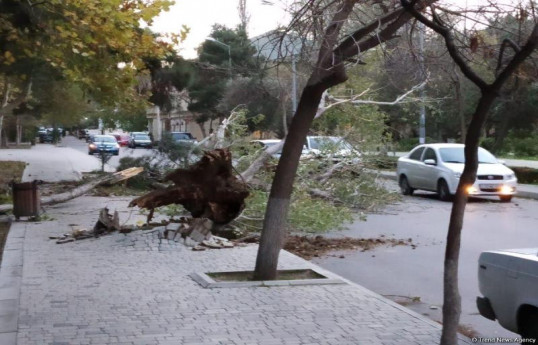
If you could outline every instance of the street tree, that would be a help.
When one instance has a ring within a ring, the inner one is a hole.
[[[195,120],[201,124],[208,120],[222,119],[227,115],[217,107],[228,85],[234,77],[250,77],[259,72],[254,57],[255,49],[251,44],[245,28],[240,25],[234,30],[221,25],[215,25],[209,37],[213,40],[205,40],[198,49],[199,60],[194,63],[194,75],[190,84],[187,88],[190,100],[189,110],[196,114]]]
[[[144,72],[144,58],[151,56],[163,56],[172,44],[177,43],[184,37],[185,33],[168,37],[168,43],[162,40],[144,26],[151,25],[153,18],[162,11],[168,9],[172,2],[167,0],[141,1],[92,0],[81,2],[66,2],[59,0],[42,1],[36,2],[8,0],[0,2],[0,46],[2,50],[0,57],[0,72],[4,77],[4,106],[0,111],[0,124],[2,116],[17,108],[31,97],[33,84],[39,66],[45,65],[67,80],[78,84],[88,98],[98,103],[112,105],[122,101],[136,99],[140,97],[135,88],[136,76]]]
[[[319,39],[314,45],[317,49],[317,59],[312,67],[312,73],[301,95],[296,112],[291,122],[288,133],[274,177],[266,210],[254,275],[254,279],[267,280],[276,278],[278,258],[284,239],[291,194],[300,156],[307,133],[316,114],[322,97],[326,90],[347,80],[346,69],[348,65],[359,63],[363,53],[395,37],[398,31],[412,16],[400,6],[380,6],[377,17],[365,24],[355,20],[352,26],[349,22],[350,17],[361,18],[359,8],[363,3],[357,0],[330,1],[308,1],[297,10],[288,30],[290,30],[300,23],[306,23],[309,29],[323,28],[323,31],[317,30],[309,36]],[[423,7],[433,1],[420,2]],[[307,14],[313,15],[306,19]]]
[[[520,72],[519,68],[538,46],[538,24],[535,24],[528,35],[527,41],[521,46],[509,38],[505,38],[500,45],[496,75],[489,80],[480,76],[465,59],[465,52],[460,49],[453,30],[447,21],[447,17],[440,14],[435,6],[431,6],[428,14],[416,8],[414,4],[406,0],[401,0],[403,6],[418,20],[443,37],[448,51],[451,57],[458,66],[464,76],[474,83],[480,89],[480,98],[468,126],[465,143],[465,166],[460,179],[452,208],[448,230],[444,267],[443,329],[441,340],[441,345],[449,345],[458,344],[457,335],[461,310],[461,298],[459,294],[458,277],[459,256],[464,215],[467,202],[467,188],[475,183],[478,164],[478,151],[479,139],[490,109],[501,92],[504,85],[511,79]],[[462,45],[472,48],[473,38],[469,37],[470,45]]]

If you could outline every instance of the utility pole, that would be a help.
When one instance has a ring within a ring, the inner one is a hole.
[[[295,51],[292,57],[292,107],[293,113],[294,115],[297,109],[297,79],[296,60],[296,56]]]
[[[426,120],[425,99],[425,86],[423,86],[420,93],[421,101],[420,109],[419,128],[419,144],[425,144],[426,133],[425,124]],[[426,77],[424,58],[424,34],[425,28],[423,23],[419,22],[418,24],[419,38],[419,53],[418,57],[419,61],[419,65],[421,72],[421,76],[424,81]]]

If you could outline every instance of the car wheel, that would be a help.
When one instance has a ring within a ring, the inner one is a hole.
[[[438,183],[437,192],[440,200],[445,201],[450,201],[452,196],[451,195],[446,181],[442,179]]]
[[[118,152],[114,152],[114,155],[117,156],[119,155],[119,150]]]
[[[513,196],[511,195],[503,195],[499,196],[499,197],[502,203],[503,202],[509,202],[511,201]]]
[[[93,155],[93,152],[89,151],[88,154],[89,155]]]
[[[400,179],[399,183],[402,195],[412,195],[414,191],[414,189],[410,186],[406,176],[401,176]]]
[[[538,339],[538,310],[533,309],[523,315],[525,316],[521,318],[521,323],[519,327],[519,331],[520,335],[524,338],[531,339]]]

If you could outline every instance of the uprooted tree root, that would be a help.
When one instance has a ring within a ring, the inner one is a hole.
[[[320,235],[313,237],[309,236],[289,235],[283,248],[307,260],[327,254],[328,252],[340,250],[356,250],[367,251],[379,246],[387,245],[388,246],[409,245],[415,248],[411,238],[405,240],[401,239],[379,238],[369,238],[371,239],[345,237],[341,238],[327,238]]]

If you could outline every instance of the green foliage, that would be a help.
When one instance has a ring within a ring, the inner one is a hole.
[[[538,184],[538,169],[535,169],[523,167],[511,167],[511,168],[515,173],[517,177],[519,183],[526,184]]]
[[[183,167],[187,167],[191,164],[193,159],[194,159],[201,154],[201,148],[193,143],[186,141],[182,141],[176,142],[170,133],[164,132],[162,136],[157,148],[160,153],[166,155],[170,160],[178,165]]]
[[[238,77],[228,84],[222,98],[219,102],[217,109],[224,113],[229,113],[239,105],[244,105],[249,131],[252,132],[257,130],[278,132],[280,130],[282,121],[279,106],[280,106],[278,98],[273,95],[277,93],[275,89],[277,86],[256,76],[251,78],[243,77]]]
[[[511,131],[507,138],[505,139],[504,144],[501,151],[504,154],[510,154],[514,155],[518,157],[538,157],[538,132],[518,131]]]
[[[304,191],[296,190],[293,195],[289,212],[289,223],[292,229],[296,231],[315,232],[322,232],[337,228],[346,222],[352,222],[352,215],[350,209],[342,206],[337,206],[319,199],[313,199]],[[243,212],[243,216],[238,218],[235,222],[241,227],[246,228],[251,231],[260,231],[269,193],[264,191],[256,190],[252,190],[246,201],[246,207]]]
[[[369,105],[360,105],[358,106],[347,103],[332,108],[327,111],[320,117],[314,121],[313,128],[316,131],[328,135],[343,136],[355,147],[364,152],[371,151],[375,151],[381,147],[386,146],[390,139],[385,122],[387,116],[379,110],[377,106]]]
[[[219,117],[226,117],[231,109],[224,110],[217,107],[227,88],[227,84],[231,82],[232,77],[253,75],[259,73],[254,59],[255,49],[251,44],[245,31],[240,28],[232,29],[216,24],[209,36],[221,43],[207,40],[202,43],[198,50],[199,56],[199,62],[195,66],[194,72],[187,87],[191,101],[188,109],[199,114],[197,121],[201,122]],[[236,103],[231,106],[232,109],[240,103]],[[230,47],[230,52],[226,46]]]

